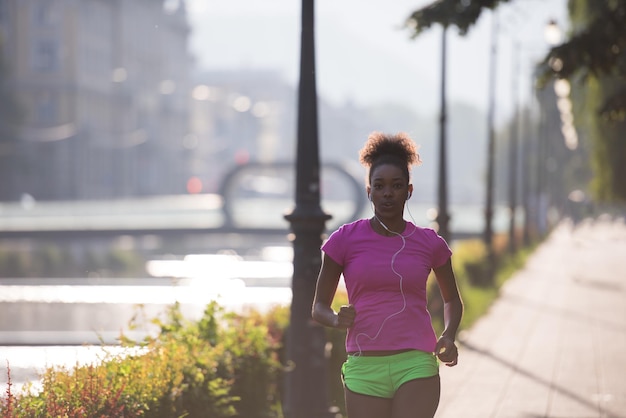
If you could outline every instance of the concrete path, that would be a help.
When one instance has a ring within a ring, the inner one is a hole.
[[[540,418],[626,418],[626,226],[623,220],[601,218],[574,226],[566,223],[559,226],[531,257],[524,269],[515,274],[501,290],[501,296],[486,315],[470,329],[459,336],[460,346],[459,365],[453,368],[442,367],[442,398],[436,418]]]

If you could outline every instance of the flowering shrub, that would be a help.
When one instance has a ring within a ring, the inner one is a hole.
[[[0,415],[6,418],[29,417],[174,417],[280,417],[279,379],[280,371],[279,352],[282,348],[282,335],[286,320],[285,308],[277,308],[265,317],[253,312],[245,316],[223,313],[216,303],[208,304],[202,318],[196,322],[183,320],[178,304],[171,307],[167,321],[154,320],[162,329],[157,337],[139,343],[122,338],[124,345],[142,347],[136,354],[121,356],[108,356],[96,365],[75,366],[71,369],[48,368],[42,376],[42,390],[36,393],[13,394],[10,383],[0,406]]]

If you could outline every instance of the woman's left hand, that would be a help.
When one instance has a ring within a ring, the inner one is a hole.
[[[458,361],[458,350],[453,340],[449,337],[441,336],[436,344],[435,353],[440,361],[450,367],[457,365]]]

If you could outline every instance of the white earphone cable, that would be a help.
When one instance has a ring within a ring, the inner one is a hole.
[[[358,341],[361,336],[365,337],[372,341],[376,340],[379,336],[384,326],[388,320],[402,313],[406,308],[406,297],[403,290],[403,277],[395,268],[395,259],[406,246],[406,239],[414,234],[417,229],[417,227],[414,222],[414,228],[412,232],[405,236],[400,233],[391,230],[379,219],[374,210],[374,216],[375,218],[385,230],[400,237],[402,241],[402,245],[399,250],[394,253],[391,259],[391,268],[394,274],[396,274],[399,278],[399,288],[402,299],[402,308],[398,311],[386,317],[381,324],[377,332],[373,337],[363,332],[356,335],[355,340],[358,350],[356,356],[360,356],[362,352],[361,346]],[[373,203],[372,208],[373,210]]]

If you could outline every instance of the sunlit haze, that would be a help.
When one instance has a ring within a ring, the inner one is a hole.
[[[394,2],[345,0],[339,2],[327,0],[316,2],[316,49],[318,90],[323,99],[339,104],[351,101],[360,106],[382,101],[401,103],[425,114],[438,112],[441,65],[441,27],[433,27],[416,39],[411,41],[409,31],[401,27],[410,12],[430,2],[423,0],[398,0]],[[191,49],[202,69],[270,69],[279,71],[287,81],[295,85],[298,75],[300,19],[300,3],[292,0],[272,0],[261,2],[250,0],[213,1],[209,0],[187,0],[192,28]],[[562,25],[566,22],[566,0],[515,0],[498,8],[498,20],[497,119],[506,118],[512,107],[513,75],[520,77],[520,100],[527,100],[532,62],[539,60],[549,47],[543,34],[546,24],[553,19]],[[488,101],[489,63],[492,14],[486,11],[467,37],[461,37],[454,28],[448,32],[448,96],[450,101],[464,102],[486,110]]]

